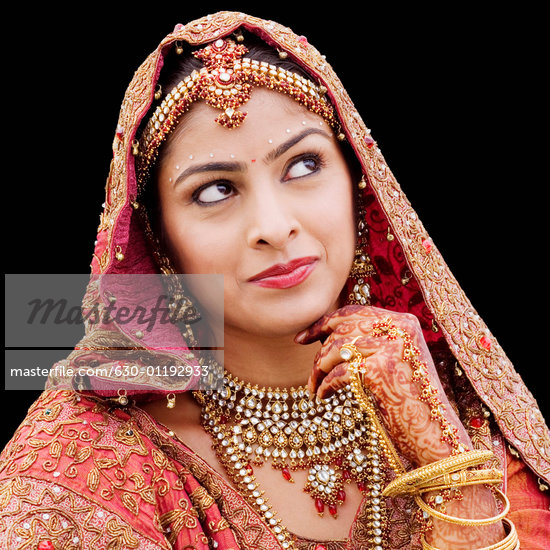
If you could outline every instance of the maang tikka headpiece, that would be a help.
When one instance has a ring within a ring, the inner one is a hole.
[[[196,101],[203,100],[211,106],[222,111],[214,121],[225,127],[234,128],[240,125],[246,117],[246,112],[238,110],[250,99],[252,87],[262,86],[286,94],[313,112],[321,116],[332,128],[338,124],[333,108],[324,96],[326,89],[299,75],[273,65],[243,57],[249,51],[245,46],[228,39],[219,39],[192,54],[204,63],[204,67],[199,71],[194,71],[169,92],[154,112],[143,133],[137,152],[138,180],[142,188],[147,178],[150,168],[156,159],[160,146],[174,129],[180,116]]]

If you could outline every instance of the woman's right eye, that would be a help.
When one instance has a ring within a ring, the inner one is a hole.
[[[233,187],[230,183],[224,182],[215,182],[202,186],[193,193],[193,200],[200,204],[213,204],[224,200],[233,195],[234,191]]]

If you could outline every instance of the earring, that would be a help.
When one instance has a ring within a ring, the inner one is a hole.
[[[163,279],[168,293],[168,306],[170,313],[170,321],[178,326],[183,337],[190,347],[197,347],[198,343],[191,327],[192,324],[200,321],[201,317],[200,313],[189,298],[185,294],[179,277],[173,270],[167,257],[163,257],[161,270],[164,275]]]
[[[176,397],[174,393],[170,393],[166,395],[167,399],[167,408],[172,409],[175,407],[176,401]]]
[[[197,341],[190,325],[197,322],[201,319],[200,313],[189,298],[185,294],[180,278],[173,268],[167,255],[163,252],[163,248],[159,240],[154,233],[145,207],[140,203],[136,202],[134,207],[137,211],[140,217],[144,230],[152,249],[156,261],[160,271],[164,275],[163,280],[168,296],[168,306],[170,314],[170,321],[175,324],[179,325],[180,332],[190,347],[194,347],[198,345]]]
[[[352,292],[349,296],[349,300],[351,304],[370,305],[370,285],[364,280],[374,275],[376,271],[367,251],[368,243],[368,227],[364,221],[366,213],[359,197],[359,208],[357,232],[357,243],[354,258],[350,272],[349,277],[355,280],[355,284]],[[366,187],[366,183],[364,175],[358,184],[358,188],[362,190]]]
[[[167,289],[169,296],[169,304],[170,318],[173,323],[178,323],[182,322],[186,324],[197,323],[201,318],[200,313],[193,304],[191,300],[185,294],[178,276],[170,267],[170,272],[165,272]],[[168,263],[166,258],[165,263]]]

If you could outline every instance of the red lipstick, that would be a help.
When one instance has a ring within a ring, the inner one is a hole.
[[[314,269],[318,261],[317,257],[311,256],[296,259],[284,264],[276,264],[248,279],[248,281],[263,287],[283,289],[293,287],[298,285],[305,280]]]

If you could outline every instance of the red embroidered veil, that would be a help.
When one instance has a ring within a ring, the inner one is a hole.
[[[489,448],[495,453],[494,465],[507,473],[507,485],[512,503],[512,515],[524,547],[539,548],[548,519],[548,499],[541,490],[550,483],[550,434],[536,403],[502,349],[460,287],[391,172],[374,138],[327,61],[305,38],[276,23],[239,13],[221,12],[175,28],[137,70],[124,98],[113,144],[113,157],[92,265],[92,276],[84,302],[84,310],[106,299],[97,283],[97,275],[159,273],[135,206],[138,196],[133,148],[141,121],[148,116],[165,53],[178,41],[200,46],[243,28],[286,53],[324,87],[338,114],[341,126],[360,163],[368,185],[363,191],[369,235],[368,251],[376,272],[369,280],[372,305],[417,315],[451,402],[455,403],[476,448]],[[50,541],[57,548],[280,548],[280,544],[253,509],[204,462],[178,442],[138,407],[116,407],[107,397],[117,398],[117,386],[106,381],[99,390],[80,394],[70,389],[43,392],[3,452],[0,461],[0,539],[7,548],[36,548],[37,543]],[[105,362],[101,347],[147,348],[178,341],[176,356],[184,354],[187,346],[174,326],[154,335],[139,335],[139,327],[131,323],[108,330],[88,324],[85,338],[68,360],[76,365]],[[410,502],[393,501],[388,548],[415,548],[418,542],[410,518]],[[335,548],[364,548],[360,510],[347,541],[331,544]],[[138,401],[155,397],[154,392],[129,394]],[[311,541],[296,541],[298,548],[316,548]],[[49,390],[54,390],[57,380],[50,380]]]

